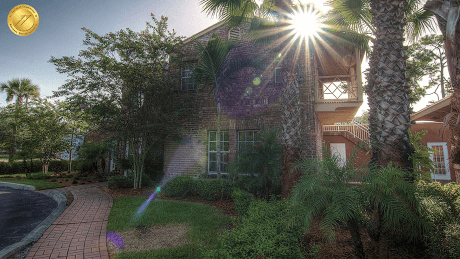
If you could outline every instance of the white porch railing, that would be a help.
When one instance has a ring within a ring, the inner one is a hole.
[[[338,125],[323,125],[323,132],[347,132],[353,135],[354,137],[359,139],[364,142],[369,143],[369,125],[367,124],[361,124],[353,120],[354,121],[350,124]]]

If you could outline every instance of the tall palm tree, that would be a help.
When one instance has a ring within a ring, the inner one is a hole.
[[[413,151],[409,144],[407,129],[411,126],[410,117],[409,97],[410,89],[406,83],[405,74],[405,58],[404,36],[413,41],[424,32],[433,28],[432,13],[422,9],[420,0],[398,1],[376,0],[329,0],[330,5],[334,8],[330,15],[335,24],[352,30],[370,32],[374,35],[373,46],[369,61],[369,67],[368,84],[366,88],[370,110],[369,122],[370,126],[370,137],[372,145],[372,164],[379,167],[384,167],[390,162],[398,166],[410,169],[409,155]]]
[[[458,122],[460,117],[460,45],[458,41],[460,40],[460,26],[459,22],[460,18],[460,1],[456,0],[444,1],[429,1],[425,4],[424,8],[434,13],[436,17],[438,24],[444,39],[444,44],[447,61],[448,69],[452,84],[453,94],[451,101],[451,112],[444,118],[444,126],[449,126],[451,133],[451,140],[454,147],[452,154],[451,161],[456,164],[460,164],[460,127]],[[460,182],[460,179],[457,178],[457,182]]]
[[[7,96],[6,100],[8,103],[13,101],[14,98],[16,98],[15,102],[17,107],[22,105],[25,98],[25,104],[27,108],[29,98],[34,97],[38,97],[40,89],[38,85],[32,84],[31,80],[27,78],[18,79],[20,78],[15,78],[13,79],[6,82],[8,83],[2,83],[0,86],[0,92],[6,92]]]
[[[23,102],[25,98],[25,108],[27,108],[29,98],[34,97],[38,97],[40,88],[36,85],[32,83],[30,79],[26,78],[19,79],[18,77],[13,79],[6,82],[8,83],[0,83],[0,92],[6,92],[7,96],[6,100],[7,103],[12,102],[15,97],[16,99],[15,104],[17,109],[22,108]],[[16,151],[16,138],[17,126],[13,130],[13,145],[10,149],[9,160],[10,161]]]
[[[236,46],[234,42],[221,40],[216,34],[213,34],[206,46],[195,40],[195,47],[199,54],[199,60],[195,68],[193,75],[197,83],[206,83],[206,87],[210,85],[216,94],[224,87],[234,73],[245,67],[253,67],[261,70],[263,67],[262,62],[257,58],[251,57],[237,58],[239,57],[229,58],[231,52]],[[216,136],[217,166],[217,175],[219,179],[221,176],[221,149],[220,145],[221,125],[220,120],[221,114],[220,99],[217,97],[217,132]]]

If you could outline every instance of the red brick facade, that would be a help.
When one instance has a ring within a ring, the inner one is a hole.
[[[243,68],[229,84],[217,95],[210,89],[203,91],[197,91],[183,90],[179,101],[187,110],[181,120],[182,127],[180,131],[170,135],[165,142],[164,169],[166,175],[174,175],[187,174],[196,175],[208,173],[208,140],[209,132],[217,130],[217,101],[221,102],[221,131],[228,132],[229,160],[235,159],[237,151],[238,139],[238,132],[248,130],[273,129],[280,129],[280,142],[287,143],[290,139],[295,141],[294,145],[299,147],[302,156],[315,157],[320,153],[322,142],[321,126],[315,108],[314,89],[316,85],[314,73],[301,75],[302,71],[315,71],[314,51],[310,51],[310,55],[305,55],[305,50],[297,52],[295,46],[291,52],[284,51],[282,47],[276,48],[270,48],[244,40],[230,55],[243,56],[247,55],[261,57],[269,64],[265,71],[259,71],[254,68]],[[204,46],[214,32],[222,39],[228,39],[230,29],[221,22],[198,35],[197,40]],[[184,52],[186,62],[197,61],[197,55],[194,49],[194,41],[186,41]],[[180,68],[173,71],[177,76],[177,88],[180,89]],[[282,77],[275,80],[275,68],[282,70],[277,75]],[[309,65],[311,69],[306,69],[305,64]],[[294,122],[286,121],[286,117]],[[310,62],[305,63],[306,57]],[[204,86],[198,86],[199,90]]]

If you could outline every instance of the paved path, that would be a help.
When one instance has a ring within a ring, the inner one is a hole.
[[[97,188],[106,185],[106,183],[99,183],[55,189],[56,190],[63,193],[70,191],[74,197],[74,201],[45,232],[41,238],[34,244],[26,258],[34,258],[38,259],[45,258],[83,258],[87,259],[96,258],[108,258],[106,239],[106,227],[108,218],[113,201],[110,195]]]

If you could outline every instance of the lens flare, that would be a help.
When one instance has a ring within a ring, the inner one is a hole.
[[[124,244],[124,242],[121,236],[120,236],[115,232],[107,232],[106,236],[111,242],[121,249],[123,248]]]

